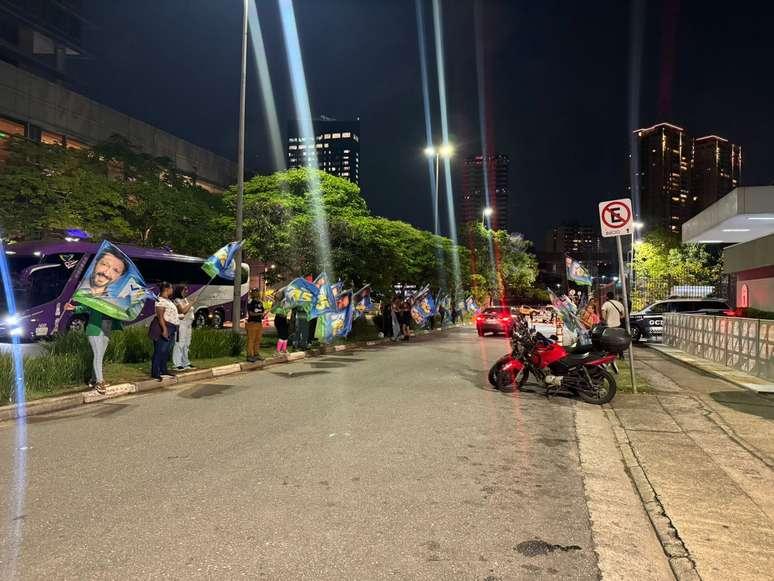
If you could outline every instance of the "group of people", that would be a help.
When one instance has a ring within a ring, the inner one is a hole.
[[[411,302],[398,296],[394,296],[391,300],[383,300],[381,310],[381,331],[384,337],[389,338],[393,341],[408,341],[411,336],[412,306]],[[454,325],[459,320],[460,314],[455,305],[449,311],[442,305],[438,305],[438,312],[443,327],[449,318]],[[428,320],[431,330],[435,325],[435,318],[430,316]]]

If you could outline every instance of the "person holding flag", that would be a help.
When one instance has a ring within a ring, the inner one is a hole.
[[[103,373],[103,362],[111,331],[122,329],[124,321],[132,321],[138,317],[146,299],[155,296],[147,287],[143,278],[134,264],[119,248],[108,241],[103,241],[77,289],[74,293],[72,301],[63,306],[65,311],[88,315],[86,333],[93,355],[93,375],[88,385],[103,395],[108,385],[105,381]]]

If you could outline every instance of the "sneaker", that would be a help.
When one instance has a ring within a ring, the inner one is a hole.
[[[186,369],[186,367],[182,366],[177,366],[175,369],[178,371],[182,371]]]
[[[98,392],[97,393],[101,395],[105,395],[108,384],[104,382],[98,382],[94,385],[94,389]]]
[[[174,378],[174,376],[169,374],[161,374],[161,379],[169,379]]]
[[[185,369],[190,370],[194,370],[198,368],[190,364],[186,366]]]

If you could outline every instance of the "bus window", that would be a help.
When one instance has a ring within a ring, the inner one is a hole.
[[[67,270],[63,264],[46,264],[31,268],[29,276],[30,284],[29,288],[31,305],[34,306],[44,304],[54,300],[61,294],[71,275],[71,271]]]
[[[205,284],[209,281],[209,277],[202,269],[202,262],[185,262],[166,259],[132,258],[133,261],[148,285],[155,285],[165,281],[174,285],[183,283],[192,284]]]

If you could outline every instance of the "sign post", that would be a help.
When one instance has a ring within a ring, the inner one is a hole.
[[[629,314],[629,305],[626,280],[626,272],[624,264],[621,240],[622,235],[631,235],[634,229],[631,199],[625,198],[601,202],[599,206],[601,232],[603,237],[615,237],[618,256],[619,276],[622,286],[622,301],[624,309],[625,328],[631,337]],[[629,359],[630,373],[633,391],[637,394],[637,388],[634,371],[633,346],[629,345]]]

